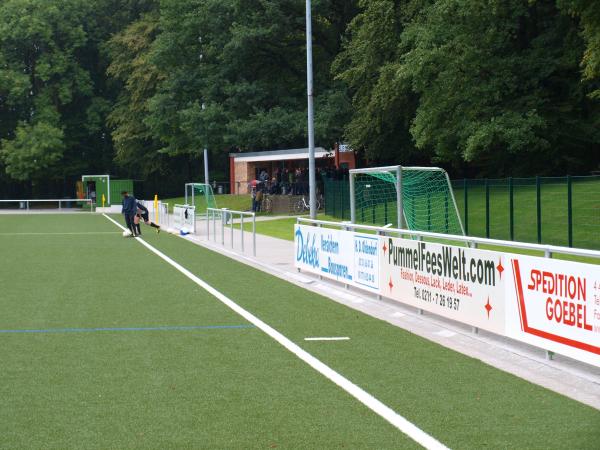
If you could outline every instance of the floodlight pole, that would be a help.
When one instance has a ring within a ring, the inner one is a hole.
[[[317,214],[316,203],[316,181],[314,131],[314,102],[313,69],[312,46],[312,28],[311,5],[311,0],[306,0],[306,46],[307,68],[307,89],[308,111],[308,128],[309,162],[309,193],[310,219],[316,219]]]

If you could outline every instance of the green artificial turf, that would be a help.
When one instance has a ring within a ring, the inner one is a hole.
[[[417,445],[256,328],[173,331],[102,331],[83,333],[0,334],[3,378],[0,384],[0,448],[413,448]],[[596,448],[600,434],[600,412],[291,284],[170,235],[152,233],[145,227],[144,239],[175,260],[451,448]],[[100,215],[49,216],[0,216],[0,239],[3,294],[0,298],[0,329],[245,325],[245,321],[134,240],[123,238],[116,227]],[[314,336],[351,336],[350,342],[306,342],[303,337]],[[102,234],[74,235],[23,235],[40,230],[53,233],[90,231]]]

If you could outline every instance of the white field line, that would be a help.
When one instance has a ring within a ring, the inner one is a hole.
[[[172,259],[161,252],[140,238],[135,238],[139,243],[165,261],[242,317],[268,335],[307,364],[344,390],[412,439],[427,449],[448,449],[443,444],[428,434],[343,376],[310,354],[279,332],[246,310]],[[124,230],[120,224],[105,214],[103,214],[108,220]]]
[[[303,339],[306,341],[341,341],[350,340],[350,337],[308,337]]]
[[[107,232],[99,231],[97,232],[6,232],[4,233],[0,232],[0,236],[39,236],[60,235],[92,235],[111,234],[115,234],[119,232]]]

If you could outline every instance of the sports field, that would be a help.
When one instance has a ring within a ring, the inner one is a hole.
[[[597,448],[600,441],[600,412],[303,289],[171,235],[145,232],[143,240],[122,237],[121,230],[104,216],[88,214],[36,216],[0,215],[1,282],[0,311],[1,368],[0,395],[0,448],[88,449],[127,448],[301,448],[416,448],[420,446],[388,421],[399,414],[426,435],[451,448]],[[339,379],[348,381],[394,411],[378,415],[350,394],[357,392]],[[346,341],[304,341],[315,336],[348,336]],[[319,372],[313,357],[328,367]]]

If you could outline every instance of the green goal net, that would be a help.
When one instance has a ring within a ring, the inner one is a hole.
[[[394,226],[414,230],[460,235],[464,233],[447,173],[442,168],[426,167],[411,167],[394,166],[387,167],[350,170],[351,221],[355,223],[372,224],[381,226],[390,224]],[[398,213],[402,208],[403,214]]]
[[[212,188],[209,184],[197,183],[187,183],[185,186],[185,204],[191,206],[195,206],[196,215],[206,215],[207,208],[215,208],[217,207]]]

